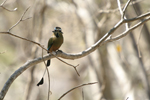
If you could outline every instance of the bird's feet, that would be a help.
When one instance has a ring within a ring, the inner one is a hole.
[[[51,52],[53,53],[51,54],[56,55],[56,52],[54,51]]]

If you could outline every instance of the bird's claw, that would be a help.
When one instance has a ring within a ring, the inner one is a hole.
[[[54,51],[51,52],[53,53],[51,54],[56,55],[56,52]]]

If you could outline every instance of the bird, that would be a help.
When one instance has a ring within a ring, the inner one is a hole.
[[[53,36],[49,38],[51,39],[48,40],[47,51],[48,55],[50,52],[50,55],[53,51],[54,52],[60,48],[60,47],[63,43],[64,39],[63,38],[63,34],[62,36],[63,33],[61,28],[60,27],[55,27],[53,32],[52,30],[53,33]],[[45,70],[43,76],[40,81],[37,85],[38,86],[43,84],[44,82],[44,77],[43,79],[45,72]],[[47,61],[47,66],[46,64],[47,67],[50,66],[50,61],[51,63],[50,59],[48,60]]]
[[[64,40],[63,35],[62,29],[60,27],[55,27],[53,32],[52,30],[53,33],[53,36],[49,39],[47,47],[47,53],[52,53],[54,51],[58,50],[63,43]],[[47,68],[50,64],[50,58],[47,62]]]

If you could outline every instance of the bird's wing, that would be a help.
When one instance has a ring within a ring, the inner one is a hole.
[[[53,42],[53,38],[50,38],[48,42],[47,48],[48,52],[52,46],[54,41]]]

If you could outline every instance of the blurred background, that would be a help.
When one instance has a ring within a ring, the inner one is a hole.
[[[49,67],[51,88],[50,100],[58,100],[59,97],[73,87],[86,83],[93,82],[99,82],[96,84],[82,87],[75,90],[66,95],[62,100],[126,100],[128,97],[128,100],[150,100],[150,86],[149,88],[150,73],[150,22],[147,23],[139,27],[123,38],[119,40],[108,43],[101,46],[95,51],[87,56],[80,59],[70,60],[62,59],[65,61],[74,65],[79,64],[78,70],[80,74],[80,78],[76,73],[73,68],[61,62],[55,58],[51,60],[51,66]],[[88,48],[95,43],[115,25],[121,18],[119,11],[118,12],[117,0],[7,0],[4,6],[9,9],[17,8],[17,11],[11,12],[0,7],[0,31],[6,31],[17,22],[26,9],[30,6],[30,8],[25,15],[23,19],[30,17],[33,18],[23,21],[10,31],[14,34],[37,42],[47,48],[47,43],[52,34],[52,32],[56,26],[61,27],[64,34],[64,42],[60,49],[61,50],[66,53],[76,53],[81,52]],[[42,56],[42,49],[34,44],[8,35],[0,34],[0,91],[5,83],[12,74],[25,63],[28,61]],[[46,73],[44,82],[43,86],[35,86],[41,78],[45,69],[44,63],[40,63],[31,67],[24,72],[13,82],[6,95],[4,100],[47,100],[48,81]],[[150,9],[150,5],[149,0],[139,0],[131,3],[126,13],[127,18],[133,18],[149,11]],[[125,31],[125,26],[123,25],[111,36],[115,36]],[[128,0],[121,0],[122,5],[123,7]],[[130,23],[131,27],[138,21]],[[5,0],[0,0],[0,5],[3,1]],[[44,50],[44,55],[48,54]]]

